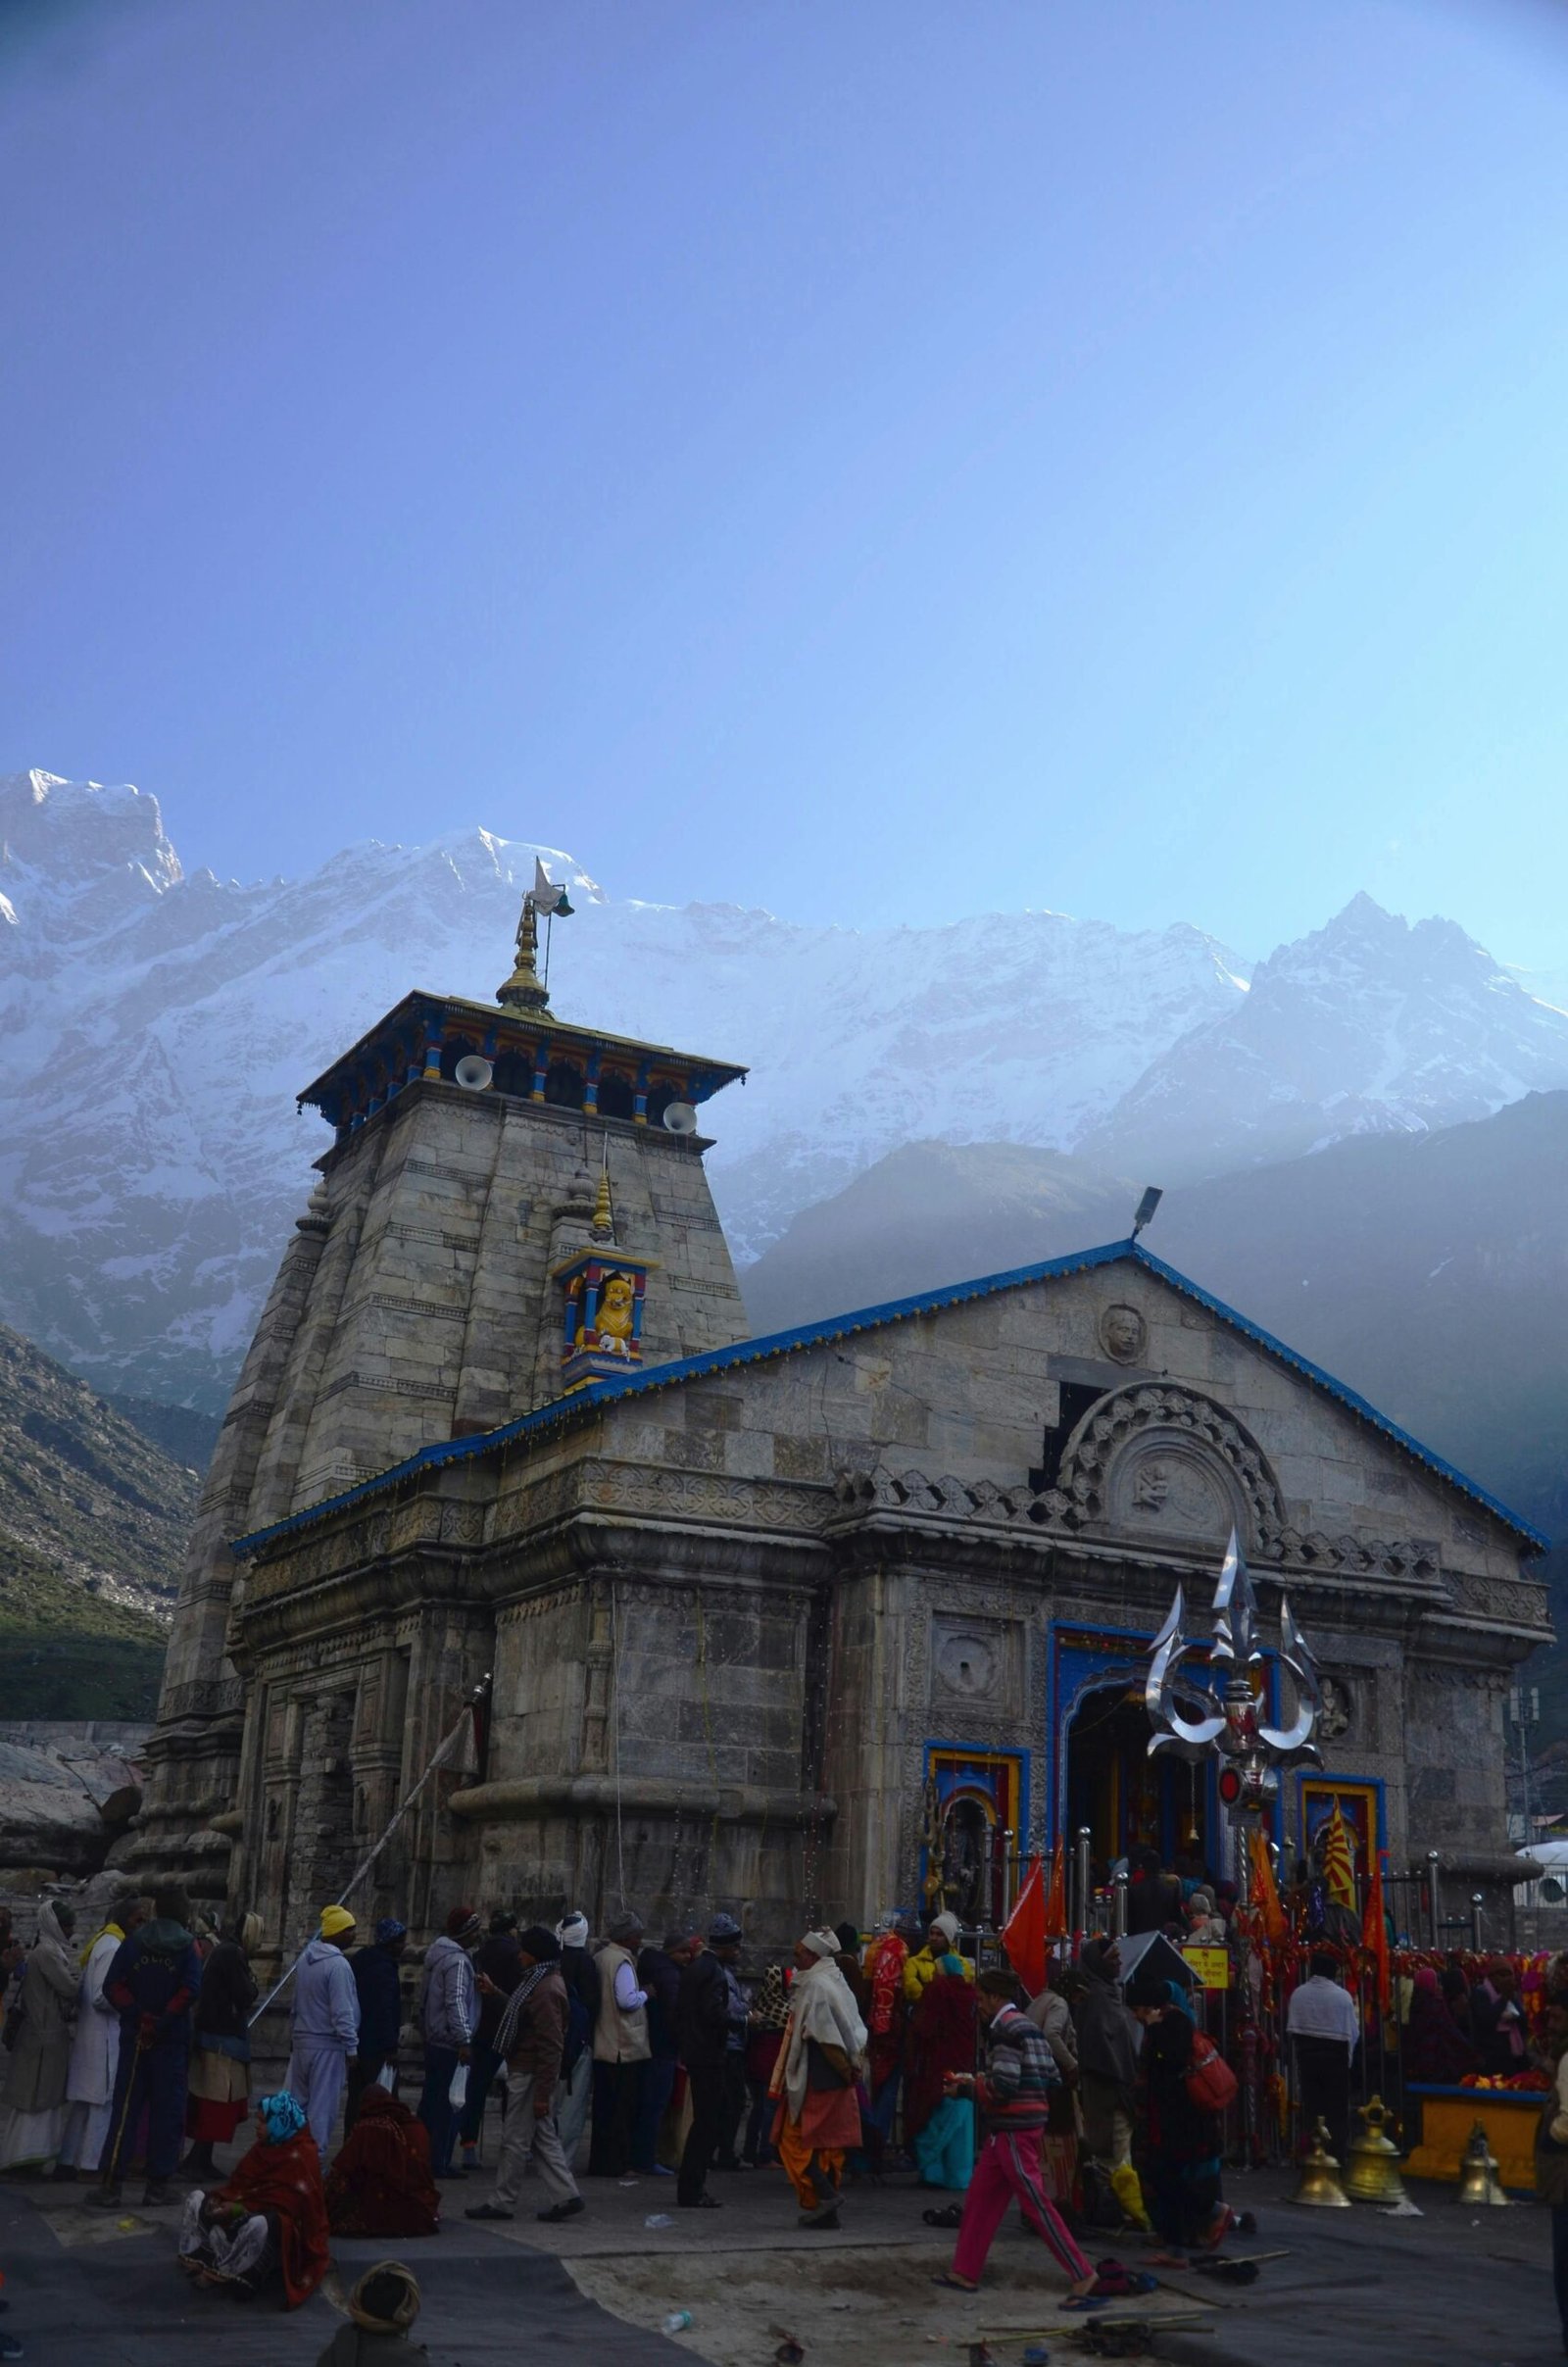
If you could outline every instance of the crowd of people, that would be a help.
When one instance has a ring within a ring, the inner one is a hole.
[[[975,2291],[999,2224],[1013,2200],[1068,2281],[1063,2308],[1097,2308],[1151,2280],[1084,2247],[1118,2232],[1148,2235],[1151,2271],[1213,2250],[1239,2223],[1221,2192],[1226,2110],[1237,2084],[1203,2031],[1196,1977],[1172,1948],[1149,1948],[1145,1934],[1203,1948],[1242,1948],[1233,1892],[1169,1874],[1154,1861],[1135,1868],[1126,1913],[1138,1943],[1099,1935],[1056,1954],[1032,1997],[1005,1966],[978,1966],[953,1913],[897,1922],[866,1940],[854,1924],[812,1928],[767,1962],[749,1958],[740,1923],[724,1912],[650,1936],[629,1909],[611,1916],[597,1940],[577,1910],[551,1926],[455,1904],[411,1979],[405,1924],[388,1916],[365,1932],[346,1905],[326,1906],[287,1987],[290,2049],[283,2085],[252,2100],[256,1918],[202,1929],[180,1891],[117,1898],[101,1929],[79,1936],[69,1902],[46,1900],[28,1951],[0,1925],[7,2076],[0,2107],[0,2169],[91,2184],[86,2205],[118,2210],[128,2172],[142,2166],[144,2204],[178,2203],[180,2264],[202,2285],[296,2306],[320,2283],[334,2235],[399,2243],[439,2233],[443,2185],[494,2169],[489,2191],[466,2214],[480,2223],[512,2220],[532,2178],[536,2218],[558,2224],[584,2212],[593,2181],[669,2180],[677,2210],[722,2208],[725,2177],[779,2166],[805,2230],[838,2230],[849,2185],[903,2169],[931,2194],[926,2222],[956,2232],[946,2287]],[[1507,1958],[1466,1975],[1456,1964],[1420,1964],[1402,1979],[1400,2049],[1406,2081],[1440,2085],[1541,2063]],[[1285,2023],[1303,2133],[1322,2125],[1343,2161],[1363,2011],[1341,1978],[1347,1955],[1324,1939],[1294,1973]],[[345,2331],[406,2338],[419,2302],[412,2271],[388,2261]],[[1568,2075],[1542,2146],[1568,2154]],[[1568,2167],[1563,2168],[1558,2274],[1568,2302]],[[253,2139],[224,2175],[215,2160],[254,2117]],[[1556,2020],[1568,2038],[1568,1986]]]

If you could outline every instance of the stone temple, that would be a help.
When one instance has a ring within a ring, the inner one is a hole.
[[[1505,1913],[1503,1704],[1511,1671],[1550,1631],[1531,1560],[1545,1541],[1359,1399],[1130,1241],[753,1340],[706,1175],[699,1116],[742,1068],[555,1017],[536,970],[534,906],[525,902],[516,966],[492,1007],[413,992],[302,1093],[335,1129],[241,1372],[204,1497],[177,1611],[142,1816],[119,1856],[261,1911],[271,1950],[288,1951],[341,1888],[488,1675],[465,1749],[420,1791],[354,1900],[362,1918],[396,1908],[422,1939],[458,1897],[602,1917],[626,1899],[654,1925],[692,1906],[726,1906],[762,1942],[796,1929],[805,1903],[862,1918],[941,1891],[974,1918],[1001,1911],[1005,1852],[1089,1825],[1102,1859],[1141,1839],[1224,1863],[1227,1838],[1210,1769],[1149,1756],[1142,1674],[1177,1581],[1203,1606],[1234,1525],[1271,1630],[1281,1585],[1326,1674],[1321,1767],[1286,1772],[1276,1835],[1293,1857],[1339,1802],[1363,1872],[1379,1849],[1396,1882],[1437,1849],[1455,1908],[1478,1887]]]

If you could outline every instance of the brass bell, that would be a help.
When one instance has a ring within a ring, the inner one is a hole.
[[[1344,2186],[1350,2199],[1388,2207],[1401,2205],[1407,2198],[1399,2173],[1399,2151],[1385,2133],[1392,2117],[1378,2096],[1358,2113],[1364,2130],[1350,2146],[1350,2162]]]
[[[1328,2151],[1329,2133],[1325,2122],[1320,2118],[1315,2127],[1313,2147],[1302,2163],[1299,2183],[1293,2199],[1298,2204],[1319,2207],[1345,2208],[1351,2207],[1337,2175],[1340,2165]]]
[[[1498,2164],[1491,2153],[1484,2124],[1479,2118],[1474,2124],[1460,2169],[1460,2177],[1456,2199],[1461,2205],[1512,2207],[1498,2181]]]

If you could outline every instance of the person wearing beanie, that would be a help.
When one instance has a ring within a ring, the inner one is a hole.
[[[417,2116],[429,2131],[432,2171],[436,2178],[465,2177],[466,2171],[452,2162],[458,2113],[450,2096],[458,2069],[470,2063],[478,2017],[478,1994],[471,1956],[483,1934],[481,1918],[470,1906],[458,1905],[448,1913],[445,1932],[433,1942],[425,1956],[417,2018],[424,2053],[424,2077]]]
[[[624,1910],[612,1919],[597,1958],[601,1981],[600,2010],[593,2036],[594,2077],[589,2175],[621,2177],[627,2173],[644,2069],[650,2053],[646,1995],[636,1980],[636,1958],[644,1935],[640,1917]]]
[[[401,2036],[403,2013],[400,1968],[406,1951],[407,1926],[394,1915],[377,1920],[370,1943],[356,1949],[350,1960],[360,2004],[361,2019],[357,2053],[349,2066],[344,2121],[345,2140],[353,2128],[367,2089],[378,2083],[387,2067],[392,2065],[395,2094],[395,2066]]]
[[[560,1945],[551,1931],[533,1925],[517,1936],[519,1978],[506,2003],[497,2031],[496,2047],[507,2066],[507,2106],[497,2183],[489,2201],[469,2208],[466,2215],[474,2220],[512,2220],[530,2156],[536,2165],[547,2202],[535,2217],[550,2224],[577,2215],[584,2207],[554,2122],[553,2109],[567,2027],[567,1997],[560,1969]]]
[[[318,2358],[317,2367],[428,2367],[429,2351],[409,2340],[409,2332],[419,2312],[420,2293],[413,2273],[400,2262],[388,2260],[375,2264],[362,2276],[349,2296],[349,2323],[339,2328]]]
[[[935,1976],[939,1964],[946,1955],[960,1955],[966,1979],[974,1979],[974,1966],[968,1958],[961,1958],[958,1944],[962,1932],[957,1916],[949,1911],[939,1914],[930,1921],[924,1946],[907,1957],[903,1975],[905,2004],[912,2010],[926,1986]]]
[[[556,1935],[562,1947],[561,1969],[568,1999],[567,2033],[554,2113],[565,2159],[574,2166],[591,2105],[593,2069],[592,2044],[601,2009],[602,1986],[597,1960],[589,1948],[590,1925],[582,1910],[571,1909],[562,1920]]]
[[[346,1952],[356,1940],[356,1920],[343,1905],[331,1904],[321,1911],[318,1936],[309,1944],[300,1959],[295,1981],[291,2052],[285,2086],[306,2109],[310,2132],[321,2156],[325,2157],[352,2058],[358,2051],[360,2021],[359,1993]]]

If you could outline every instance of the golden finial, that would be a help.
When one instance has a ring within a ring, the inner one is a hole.
[[[614,1236],[613,1217],[610,1180],[607,1163],[602,1169],[598,1185],[595,1205],[590,1226],[590,1238],[597,1242],[612,1243]]]
[[[538,938],[536,913],[533,895],[524,895],[516,939],[516,961],[513,973],[497,991],[497,1002],[531,1015],[550,1016],[548,991],[538,975],[537,966]]]

